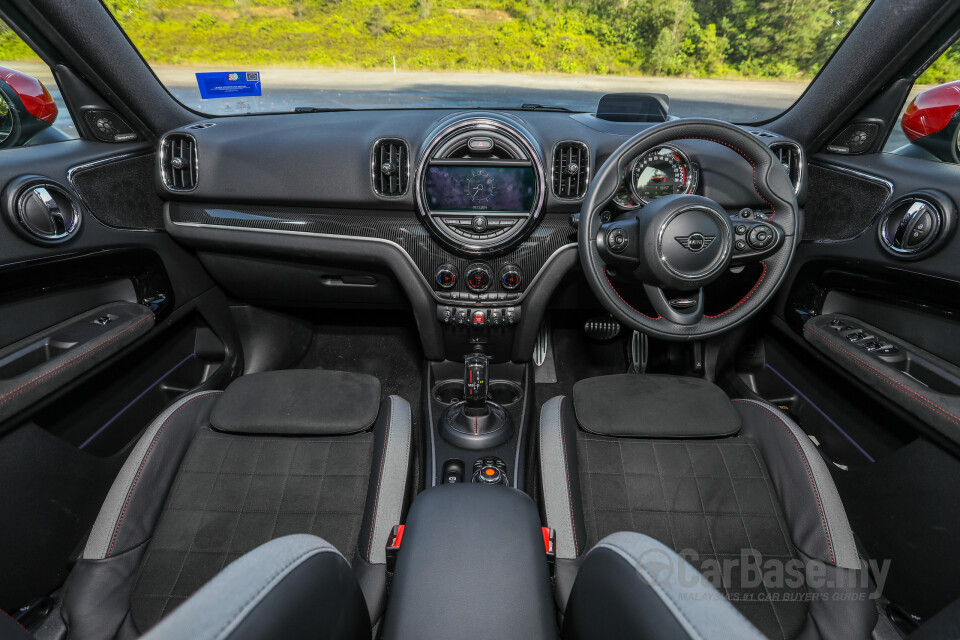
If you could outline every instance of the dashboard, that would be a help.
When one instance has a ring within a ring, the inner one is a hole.
[[[608,121],[591,114],[536,111],[403,110],[257,116],[203,121],[167,133],[159,144],[157,180],[165,205],[165,225],[170,234],[195,247],[215,280],[238,282],[228,271],[237,268],[239,258],[225,261],[214,256],[271,255],[296,263],[347,264],[388,271],[413,307],[423,335],[426,323],[447,351],[470,344],[470,327],[504,331],[541,320],[543,300],[527,300],[540,289],[557,286],[558,274],[576,266],[576,227],[570,216],[578,212],[597,169],[624,141],[653,123]],[[762,217],[764,204],[752,189],[752,166],[736,152],[707,140],[679,140],[642,151],[622,168],[622,182],[609,192],[604,219],[628,216],[659,197],[693,192],[710,198],[733,213],[748,210]],[[334,287],[316,286],[317,303],[379,303],[372,285],[364,296],[365,272],[359,271]],[[804,181],[800,146],[763,129],[750,131],[776,151],[801,195]],[[279,269],[274,283],[262,271],[256,280],[274,304],[296,279]],[[235,294],[256,301],[257,291],[243,290]],[[298,303],[309,297],[302,291],[290,296]]]

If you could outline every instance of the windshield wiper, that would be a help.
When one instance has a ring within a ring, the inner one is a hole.
[[[334,112],[351,111],[354,109],[343,107],[322,107],[302,106],[294,107],[294,113],[311,113]]]
[[[523,110],[544,111],[565,112],[572,112],[571,109],[565,107],[553,105],[547,105],[532,103],[523,103],[520,108]]]

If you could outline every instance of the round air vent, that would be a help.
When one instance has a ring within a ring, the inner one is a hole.
[[[27,176],[14,181],[7,188],[4,200],[5,213],[14,230],[25,239],[38,244],[49,245],[66,242],[78,232],[82,221],[82,214],[76,199],[67,188],[51,180],[38,176]]]
[[[881,244],[887,251],[901,258],[916,258],[933,250],[946,235],[952,225],[955,209],[951,200],[945,195],[935,191],[919,191],[897,200],[882,215],[878,231]]]

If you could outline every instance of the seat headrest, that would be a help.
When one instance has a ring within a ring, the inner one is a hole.
[[[335,371],[303,369],[265,372],[242,376],[231,383],[217,402],[211,413],[211,426],[220,431],[243,434],[302,435],[316,436],[349,434],[363,431],[373,426],[378,414],[381,390],[379,379],[369,375]]]

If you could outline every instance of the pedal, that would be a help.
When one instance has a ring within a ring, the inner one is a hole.
[[[549,321],[545,320],[541,326],[536,338],[532,356],[534,364],[534,379],[535,383],[546,384],[555,384],[557,380],[556,368],[552,346],[552,336]]]
[[[649,355],[649,343],[648,336],[638,331],[634,330],[631,338],[628,371],[630,373],[642,374],[646,371]]]
[[[548,322],[544,321],[540,328],[537,335],[533,351],[533,361],[536,366],[542,366],[546,360],[549,352],[551,342],[550,329]]]
[[[592,339],[598,341],[608,341],[617,337],[620,333],[622,328],[619,322],[615,319],[609,316],[599,316],[587,320],[584,326],[584,330],[587,336]]]

